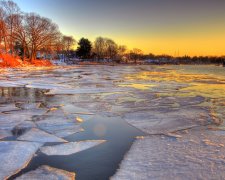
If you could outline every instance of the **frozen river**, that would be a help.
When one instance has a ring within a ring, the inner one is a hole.
[[[99,179],[144,179],[225,179],[225,126],[224,122],[225,112],[225,68],[216,66],[68,66],[66,67],[57,67],[50,69],[1,69],[0,86],[0,179],[58,179]]]

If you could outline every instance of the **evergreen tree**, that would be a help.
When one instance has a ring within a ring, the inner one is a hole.
[[[79,58],[86,59],[90,57],[92,47],[91,42],[87,39],[83,38],[82,37],[78,43],[77,54],[77,55]]]

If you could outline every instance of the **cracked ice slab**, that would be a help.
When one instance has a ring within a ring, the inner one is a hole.
[[[127,89],[111,88],[87,88],[89,89],[85,88],[77,88],[75,89],[53,89],[46,93],[44,94],[49,95],[68,95],[85,94],[96,94],[101,93],[118,92],[122,92],[127,91]]]
[[[60,138],[48,133],[38,129],[34,128],[33,128],[18,138],[18,140],[24,141],[37,142],[45,143],[48,142],[68,142],[64,140],[65,139]]]
[[[67,117],[63,116],[46,116],[45,115],[44,120],[37,121],[36,123],[39,128],[47,132],[55,135],[56,136],[61,137],[65,137],[79,132],[83,131],[83,130],[80,125],[75,118],[73,119],[68,119]]]
[[[4,130],[0,129],[0,139],[3,139],[7,137],[12,136],[12,135],[11,131],[7,130]]]
[[[1,142],[0,143],[0,160],[1,164],[0,169],[0,179],[5,179],[15,174],[22,169],[27,166],[27,165],[30,161],[35,153],[42,144],[40,143],[26,142],[10,141],[12,142],[3,141]]]
[[[110,180],[135,180],[137,179],[141,180],[152,179],[160,180],[169,179],[183,179],[187,180],[198,179],[225,179],[225,160],[224,156],[225,152],[224,144],[225,140],[224,136],[218,136],[211,133],[200,132],[197,130],[196,132],[191,130],[189,134],[184,133],[178,138],[162,136],[151,136],[136,140],[129,151],[125,156],[120,166],[120,168],[117,172]]]
[[[63,144],[52,146],[48,146],[41,148],[41,152],[45,154],[50,156],[57,155],[69,155],[74,154],[78,152],[83,151],[106,142],[105,140],[86,140],[88,141],[72,142]]]
[[[201,125],[207,125],[210,118],[206,110],[200,108],[194,107],[192,108],[184,108],[173,111],[169,111],[165,113],[160,112],[159,110],[155,110],[134,112],[127,113],[124,118],[128,123],[148,134],[163,134],[179,130],[186,129],[193,127],[195,127]]]
[[[16,104],[12,103],[10,104],[0,104],[0,112],[9,111],[19,110],[19,108],[14,105]]]
[[[75,173],[66,171],[64,170],[58,169],[48,166],[44,165],[33,171],[31,171],[15,179],[18,180],[26,180],[30,179],[35,180],[68,180],[74,180],[75,178]]]

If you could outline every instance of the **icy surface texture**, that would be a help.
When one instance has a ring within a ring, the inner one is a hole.
[[[83,131],[83,130],[80,126],[80,125],[74,117],[74,119],[70,119],[64,116],[45,116],[43,119],[36,122],[37,126],[41,129],[47,132],[55,135],[56,136],[61,137],[65,137],[75,133]]]
[[[54,168],[47,166],[42,166],[37,169],[33,171],[31,171],[15,179],[18,180],[74,180],[75,178],[75,173],[70,172],[59,169]]]
[[[63,139],[57,137],[51,134],[45,132],[41,130],[34,128],[33,128],[26,133],[19,137],[18,140],[24,141],[39,142],[45,143],[46,142],[68,142]]]
[[[6,69],[1,73],[0,88],[0,140],[16,139],[20,141],[45,142],[60,142],[60,145],[43,147],[50,152],[57,154],[71,154],[78,150],[77,144],[73,142],[66,143],[64,139],[71,139],[95,121],[95,116],[104,116],[106,122],[108,117],[121,117],[128,128],[133,126],[143,132],[148,137],[136,141],[122,163],[121,170],[127,168],[130,176],[119,176],[122,178],[133,178],[134,173],[139,175],[137,179],[163,178],[170,179],[175,174],[179,180],[183,172],[183,177],[195,179],[202,176],[203,172],[208,176],[207,170],[218,179],[224,179],[224,170],[221,165],[224,164],[223,147],[225,141],[220,139],[225,136],[225,93],[224,89],[225,79],[224,67],[206,66],[69,66],[65,67],[57,67],[50,69],[35,68],[27,69]],[[81,148],[91,145],[78,142]],[[101,126],[96,130],[96,134],[101,133]],[[200,128],[199,133],[192,129]],[[128,166],[122,165],[129,160]],[[188,133],[181,133],[181,131],[191,131]],[[129,169],[132,164],[133,171]],[[117,133],[116,127],[113,133]],[[151,171],[150,175],[147,170]]]
[[[1,164],[0,169],[0,179],[5,179],[13,175],[25,167],[26,167],[35,153],[42,144],[38,143],[31,142],[27,142],[11,141],[12,142],[1,141],[0,144],[0,160]]]
[[[120,166],[120,168],[117,172],[111,179],[114,180],[134,180],[138,179],[142,180],[153,179],[181,179],[225,179],[225,147],[224,149],[225,141],[225,137],[213,135],[212,133],[208,134],[203,134],[205,133],[197,131],[192,131],[187,134],[180,134],[179,138],[170,137],[162,136],[151,136],[142,138],[137,140],[133,145],[130,150],[125,157]],[[206,137],[210,137],[209,139]]]
[[[52,146],[42,147],[41,149],[42,153],[46,154],[47,155],[70,155],[93,147],[103,143],[106,142],[103,140],[86,140],[88,141],[72,142],[63,144]]]

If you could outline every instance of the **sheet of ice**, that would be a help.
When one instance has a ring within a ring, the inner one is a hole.
[[[117,172],[111,179],[114,180],[134,180],[138,179],[141,180],[154,179],[158,180],[171,179],[183,179],[187,180],[198,179],[225,179],[225,150],[224,146],[225,138],[221,136],[216,136],[212,134],[204,134],[204,132],[200,132],[200,134],[198,129],[197,132],[191,132],[187,135],[188,134],[181,134],[182,138],[170,138],[163,136],[151,136],[136,140],[122,162],[120,168]],[[208,137],[211,139],[204,139]]]
[[[50,89],[54,89],[63,88],[63,86],[58,84],[50,84],[46,82],[42,82],[44,83],[32,83],[28,85],[26,85],[27,88],[31,88],[44,89],[49,90]]]
[[[62,106],[62,109],[65,113],[70,114],[78,114],[89,115],[93,115],[93,113],[92,113],[87,109],[79,107],[75,106],[77,105],[69,104],[65,104],[67,105]]]
[[[44,143],[49,142],[68,142],[66,141],[65,140],[48,133],[38,129],[34,128],[33,128],[21,136],[16,139],[23,141],[38,142]]]
[[[0,129],[0,140],[5,138],[8,137],[12,136],[12,134],[10,130],[4,130]]]
[[[0,87],[23,87],[26,85],[24,83],[13,81],[1,81],[0,83]]]
[[[66,171],[64,170],[58,169],[48,166],[44,165],[33,171],[31,171],[15,179],[18,180],[74,180],[75,178],[75,173]]]
[[[30,116],[41,115],[45,114],[47,110],[45,109],[27,109],[23,110],[9,111],[4,111],[5,114],[10,114],[14,115],[13,114],[18,116],[25,115]]]
[[[11,132],[12,132],[14,136],[19,136],[25,133],[30,130],[30,129],[35,128],[37,127],[35,123],[31,121],[23,121],[23,122],[17,125],[13,128]]]
[[[74,154],[78,152],[83,151],[85,150],[93,147],[103,143],[107,141],[104,140],[86,140],[88,141],[73,142],[57,145],[53,146],[49,146],[43,147],[41,148],[41,152],[45,154],[50,156],[63,155],[69,155]]]
[[[128,89],[110,88],[79,88],[81,89],[78,88],[74,89],[55,89],[48,91],[50,92],[44,93],[47,95],[67,95],[84,94],[91,94],[113,92],[126,92],[127,90]]]
[[[43,120],[36,121],[37,126],[41,129],[47,132],[55,135],[56,136],[61,137],[65,137],[79,132],[83,131],[83,130],[80,125],[75,118],[73,119],[69,119],[65,116],[45,116],[43,119]]]
[[[41,104],[42,103],[36,103],[25,102],[21,103],[16,103],[16,107],[20,108],[24,110],[26,110],[40,108]]]
[[[199,108],[196,107],[192,108],[184,108],[176,110],[171,111],[171,110],[168,111],[163,113],[158,110],[154,110],[135,112],[130,112],[125,115],[124,119],[130,124],[141,130],[146,133],[151,134],[165,134],[171,132],[198,126],[202,125],[206,125],[209,123],[210,117],[206,110]]]
[[[19,116],[15,114],[0,114],[0,129],[5,130],[11,130],[17,125],[21,123],[26,120],[30,120],[31,116],[21,115]]]
[[[11,104],[0,104],[0,112],[9,111],[19,110],[19,108],[14,105],[16,104],[12,103],[9,103]]]
[[[27,166],[27,165],[30,161],[35,153],[42,144],[38,143],[29,142],[25,142],[11,141],[12,142],[1,141],[0,144],[0,160],[1,164],[0,169],[0,179],[5,179],[13,175],[22,169]]]

